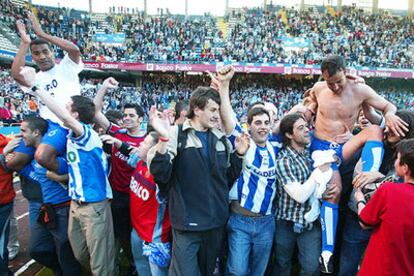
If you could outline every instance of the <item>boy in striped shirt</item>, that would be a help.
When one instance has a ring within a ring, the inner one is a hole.
[[[102,143],[98,135],[90,125],[95,115],[95,106],[91,99],[81,96],[72,96],[65,108],[61,106],[44,90],[35,86],[35,72],[33,68],[26,67],[21,70],[21,74],[32,87],[32,91],[37,94],[46,105],[63,123],[69,130],[67,145],[67,157],[69,168],[69,195],[72,199],[70,211],[68,235],[75,256],[81,264],[86,267],[90,266],[93,275],[115,275],[114,255],[114,238],[112,218],[109,199],[113,198],[107,175],[108,171],[106,157],[102,149]]]

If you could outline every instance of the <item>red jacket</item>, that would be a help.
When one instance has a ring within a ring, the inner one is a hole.
[[[12,172],[6,172],[2,166],[0,166],[0,205],[4,205],[9,203],[12,202],[15,196],[15,192],[13,188],[13,181]],[[9,141],[9,139],[3,135],[0,134],[0,154],[4,153],[3,152],[4,147],[6,146]]]

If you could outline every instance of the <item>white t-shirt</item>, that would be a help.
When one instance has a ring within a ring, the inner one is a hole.
[[[71,60],[69,56],[65,55],[63,59],[51,69],[47,71],[39,71],[36,75],[36,86],[41,87],[53,97],[62,108],[65,108],[72,95],[81,95],[81,88],[78,74],[83,70],[83,64],[81,60],[78,64]],[[54,122],[58,123],[63,126],[63,124],[38,97],[40,116],[45,119],[49,119]]]

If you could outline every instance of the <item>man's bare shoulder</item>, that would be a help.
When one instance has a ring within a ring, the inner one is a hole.
[[[315,93],[324,90],[322,89],[326,89],[328,87],[326,83],[326,81],[319,81],[317,82],[316,82],[312,88],[313,89]]]
[[[355,81],[351,81],[349,80],[347,84],[354,94],[364,95],[368,95],[374,93],[376,93],[371,87],[364,83],[356,83]]]

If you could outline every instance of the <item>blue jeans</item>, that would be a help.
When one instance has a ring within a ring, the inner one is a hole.
[[[351,211],[352,210],[347,209],[346,211],[341,250],[340,258],[340,262],[339,275],[345,276],[346,275],[356,275],[358,270],[358,266],[362,256],[368,244],[372,231],[373,230],[366,230],[362,229],[360,225],[356,214]]]
[[[31,229],[29,248],[30,255],[34,260],[58,273],[63,273],[63,275],[82,275],[81,266],[75,258],[68,239],[68,228],[69,206],[54,209],[56,214],[55,218],[56,222],[56,228],[52,229],[48,229],[43,225],[36,221],[34,223]]]
[[[39,215],[39,211],[42,204],[41,202],[40,202],[29,200],[29,229],[32,229],[33,226],[36,222]]]
[[[282,275],[291,276],[291,263],[296,244],[298,247],[299,255],[298,257],[301,268],[300,275],[320,275],[319,262],[319,258],[321,251],[321,228],[318,221],[315,222],[311,230],[304,229],[302,233],[295,233],[293,229],[294,223],[286,220],[277,220],[276,223],[275,244],[276,254],[276,260],[273,275]]]
[[[13,208],[13,202],[10,203],[2,205],[0,205],[0,274],[1,276],[6,275],[14,275],[9,271],[8,266],[8,256],[7,243],[8,245],[10,218],[11,212]]]
[[[135,229],[132,229],[131,234],[131,248],[135,266],[140,276],[168,276],[168,267],[159,267],[158,265],[151,263],[148,259],[148,257],[143,255],[142,245],[144,241],[140,238]]]
[[[273,215],[255,217],[251,217],[233,213],[231,213],[227,226],[228,234],[228,240],[229,250],[227,266],[227,275],[264,275],[271,251],[275,229],[275,220]]]

